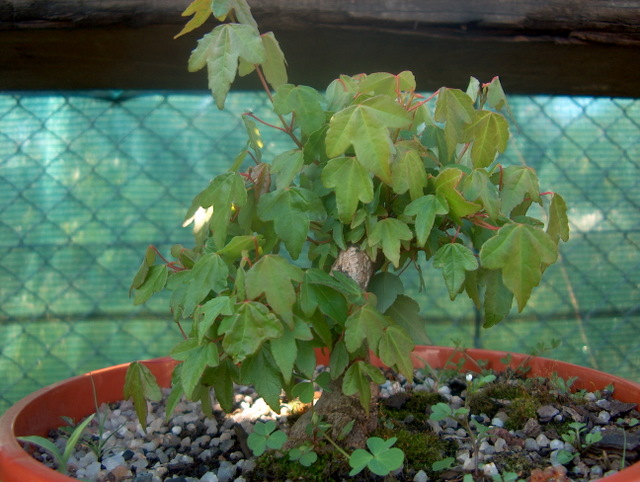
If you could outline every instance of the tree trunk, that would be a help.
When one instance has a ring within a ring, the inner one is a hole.
[[[350,449],[363,448],[369,435],[377,426],[377,404],[378,386],[371,382],[371,398],[369,412],[364,409],[360,402],[357,394],[349,396],[342,393],[343,376],[331,382],[331,391],[323,391],[314,408],[303,415],[290,429],[288,447],[292,448],[308,440],[307,427],[311,422],[313,413],[319,414],[322,421],[331,425],[328,435],[336,442],[344,427],[352,421],[354,422],[353,428],[340,444]],[[332,267],[332,271],[338,271],[345,274],[355,281],[364,291],[367,287],[374,270],[374,264],[365,252],[352,245],[346,250],[340,252]]]

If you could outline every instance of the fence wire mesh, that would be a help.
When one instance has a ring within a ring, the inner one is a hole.
[[[239,115],[248,110],[269,120],[265,96],[247,92],[230,94],[225,111],[217,111],[208,94],[109,92],[90,93],[0,94],[0,373],[4,374],[0,397],[0,413],[29,392],[63,378],[113,364],[162,355],[180,338],[167,313],[167,299],[160,297],[136,308],[128,297],[128,287],[149,243],[167,253],[172,244],[190,242],[190,231],[180,228],[185,209],[194,195],[240,151],[246,139]],[[479,330],[472,303],[462,298],[451,304],[438,276],[427,276],[427,289],[419,295],[432,343],[450,345],[456,339],[464,345],[527,352],[537,343],[557,339],[563,344],[549,355],[640,381],[640,175],[640,100],[535,96],[518,96],[509,100],[518,128],[502,163],[527,163],[537,170],[544,190],[562,192],[570,208],[572,240],[562,248],[561,261],[551,267],[523,313],[512,313],[508,320],[486,331]],[[263,129],[267,154],[285,140],[275,132]]]

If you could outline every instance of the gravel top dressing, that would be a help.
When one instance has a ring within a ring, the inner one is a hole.
[[[515,480],[580,482],[602,478],[636,462],[640,446],[640,417],[635,404],[618,402],[609,391],[568,393],[566,382],[550,379],[522,379],[508,371],[490,379],[476,374],[446,379],[444,372],[427,376],[417,370],[412,384],[390,373],[386,383],[380,387],[378,435],[383,438],[398,437],[396,445],[405,452],[404,466],[384,479],[366,470],[355,477],[348,479],[349,466],[338,453],[327,454],[309,468],[290,462],[286,454],[268,452],[258,460],[247,446],[247,438],[257,421],[276,420],[285,431],[291,421],[295,404],[285,404],[278,415],[250,387],[238,386],[235,397],[236,411],[227,415],[214,403],[214,417],[205,418],[198,403],[180,401],[169,421],[165,422],[165,400],[151,403],[146,434],[138,422],[131,402],[125,401],[102,406],[69,461],[69,472],[77,479],[102,482],[241,482],[255,480],[373,480],[421,482],[443,480],[460,481],[465,474],[472,474],[474,481]],[[69,433],[63,428],[51,432],[50,437],[62,449]],[[35,447],[34,457],[53,468],[56,464],[48,453]],[[97,447],[102,432],[101,458],[90,447]],[[322,453],[322,439],[314,440]],[[295,466],[295,473],[285,471]]]

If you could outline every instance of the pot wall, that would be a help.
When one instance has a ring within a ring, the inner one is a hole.
[[[122,400],[125,374],[128,364],[123,364],[76,377],[46,387],[24,398],[8,410],[0,419],[0,482],[68,482],[77,480],[61,474],[38,462],[22,449],[16,439],[17,436],[34,435],[46,436],[47,432],[62,425],[61,416],[68,416],[77,420],[95,411],[91,378],[95,384],[98,404]],[[528,375],[547,377],[554,373],[564,378],[579,377],[573,386],[577,389],[598,390],[610,384],[614,385],[616,399],[640,404],[640,384],[580,366],[548,359],[511,353],[511,367],[515,368],[526,360],[531,369]],[[442,368],[449,362],[455,363],[464,355],[467,359],[463,370],[477,371],[479,367],[473,360],[488,361],[488,368],[500,370],[506,367],[501,361],[508,353],[477,349],[467,349],[464,354],[449,347],[418,346],[413,354],[414,367],[419,368],[428,365],[434,368]],[[170,386],[172,369],[177,362],[169,358],[161,358],[144,362],[157,378],[160,385],[166,387]],[[608,478],[606,482],[629,482],[640,481],[640,462]],[[328,364],[328,356],[325,352],[317,351],[318,364]]]

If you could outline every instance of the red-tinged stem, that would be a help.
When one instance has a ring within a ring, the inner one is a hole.
[[[288,124],[284,118],[281,114],[277,114],[280,121],[285,129],[276,127],[278,129],[286,132],[296,145],[301,149],[303,148],[303,144],[299,141],[293,132],[293,130]],[[260,66],[259,65],[255,65],[256,72],[264,89],[273,105],[274,99],[268,84]]]
[[[410,112],[418,108],[431,100],[438,95],[438,91],[437,91],[427,98],[425,100],[421,101],[415,105],[410,107],[408,110],[408,112]]]
[[[456,231],[453,237],[452,238],[451,242],[453,245],[457,239],[459,235],[461,228],[461,226],[457,226]]]
[[[271,128],[273,128],[289,134],[289,131],[286,129],[269,123],[261,119],[250,112],[248,112],[241,114],[250,117],[255,120]]]
[[[540,196],[551,195],[555,195],[555,192],[550,191],[548,192],[544,192],[539,194]]]

